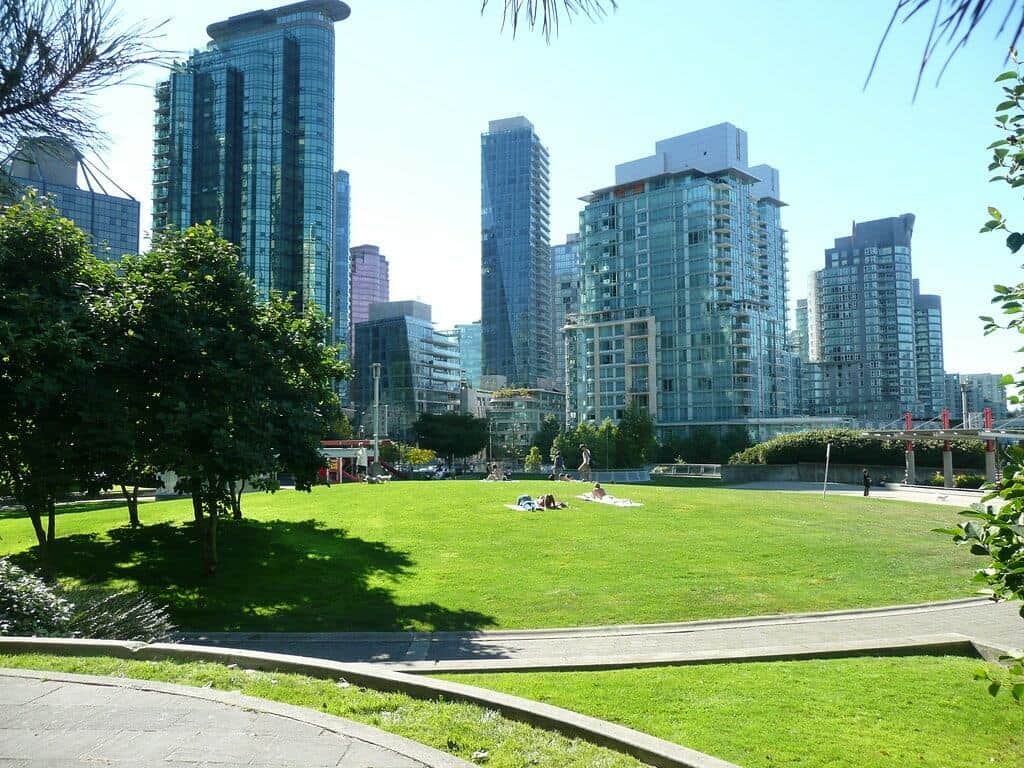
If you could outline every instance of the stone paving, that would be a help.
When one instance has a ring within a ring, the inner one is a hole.
[[[331,659],[344,662],[375,662],[409,672],[522,669],[595,664],[639,664],[661,659],[710,660],[763,650],[804,649],[842,643],[880,643],[918,638],[957,635],[998,647],[1024,648],[1024,622],[1019,615],[1020,603],[992,603],[981,598],[883,609],[670,624],[566,629],[483,632],[397,633],[213,633],[189,636],[185,642]]]
[[[217,766],[221,768],[249,767],[432,768],[470,768],[468,763],[407,740],[353,722],[307,710],[230,693],[124,679],[0,670],[0,766],[7,768],[55,768],[59,766],[116,766],[120,768]]]

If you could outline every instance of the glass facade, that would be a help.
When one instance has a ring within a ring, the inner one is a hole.
[[[579,234],[575,233],[567,236],[566,243],[552,246],[551,253],[553,305],[553,346],[554,380],[555,388],[564,391],[566,386],[565,349],[565,326],[568,317],[578,315],[580,307],[580,289]]]
[[[139,246],[140,203],[118,187],[123,196],[108,193],[99,175],[73,146],[62,140],[49,137],[34,137],[20,142],[4,166],[13,183],[20,187],[36,189],[40,195],[49,197],[60,214],[72,221],[89,236],[95,256],[107,260],[118,260],[123,254],[137,254]]]
[[[941,393],[942,359],[941,305],[936,297],[922,297],[922,313],[915,311],[915,293],[919,294],[912,278],[911,242],[915,218],[912,214],[854,224],[852,235],[836,239],[833,247],[825,251],[825,268],[814,273],[809,308],[811,331],[810,355],[820,374],[811,397],[816,413],[842,413],[870,422],[890,422],[911,411],[917,418],[936,416],[935,399]]]
[[[502,389],[492,393],[488,411],[491,446],[496,455],[523,457],[533,444],[533,437],[540,429],[544,420],[551,414],[564,424],[565,406],[565,394],[558,391],[535,389]],[[543,456],[542,461],[547,464],[550,460],[550,456]]]
[[[389,265],[386,257],[380,253],[379,248],[373,245],[360,245],[350,249],[349,262],[349,295],[350,325],[352,329],[352,341],[351,348],[355,350],[354,339],[354,331],[356,324],[367,321],[370,316],[369,308],[371,304],[389,301]]]
[[[533,387],[550,385],[554,374],[552,334],[551,258],[549,228],[549,177],[548,154],[530,122],[521,116],[489,122],[489,131],[481,137],[482,334],[484,375],[503,375],[510,385]]]
[[[458,344],[449,335],[439,332],[432,324],[430,307],[419,302],[406,301],[373,304],[368,321],[355,324],[355,379],[352,386],[353,403],[361,417],[356,417],[367,435],[372,433],[373,388],[372,363],[381,363],[380,397],[381,411],[381,433],[395,439],[409,442],[413,441],[412,425],[421,412],[438,413],[458,409],[460,390]]]
[[[945,375],[945,407],[949,408],[952,420],[959,421],[963,419],[963,395],[962,386],[966,386],[967,409],[969,414],[980,414],[987,408],[991,408],[996,421],[1004,420],[1010,416],[1007,401],[1007,387],[1002,382],[1002,374],[996,373],[964,374],[951,373]]]
[[[701,425],[739,424],[787,415],[789,356],[786,347],[786,238],[780,222],[777,172],[768,166],[746,167],[746,134],[728,123],[657,143],[657,155],[617,167],[617,185],[591,193],[581,217],[579,252],[581,268],[580,314],[567,338],[567,415],[570,422],[616,420],[631,401],[650,410],[662,435]]]
[[[348,171],[339,170],[334,173],[334,230],[332,282],[333,286],[333,304],[334,338],[345,345],[347,356],[351,337],[350,329],[349,286],[350,264],[349,247],[350,215],[350,181]]]
[[[479,389],[482,372],[482,344],[481,325],[480,321],[468,324],[459,324],[455,326],[454,332],[459,348],[460,362],[463,380],[467,382],[472,389]]]
[[[333,193],[334,23],[349,17],[349,6],[337,0],[306,0],[277,8],[242,14],[208,26],[209,46],[174,67],[169,79],[157,85],[153,177],[153,230],[211,220],[225,238],[240,246],[242,267],[265,297],[271,290],[294,295],[297,308],[315,304],[330,317],[334,311],[333,267],[334,223]]]
[[[919,415],[924,418],[934,418],[938,416],[945,404],[945,381],[941,298],[937,295],[920,294],[919,281],[914,279],[914,297],[915,355],[918,386],[918,396],[920,404]]]

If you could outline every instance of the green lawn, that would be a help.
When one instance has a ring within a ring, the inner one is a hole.
[[[957,509],[871,499],[717,489],[620,486],[611,490],[645,503],[640,508],[616,508],[570,499],[571,509],[531,513],[512,512],[502,507],[521,493],[579,493],[582,486],[537,481],[502,484],[448,481],[319,488],[311,494],[283,491],[275,495],[247,494],[244,499],[245,521],[220,523],[220,569],[214,578],[201,577],[190,502],[183,500],[142,505],[143,529],[131,531],[124,508],[66,507],[57,519],[56,568],[61,577],[110,585],[138,585],[169,604],[180,626],[201,630],[355,630],[516,628],[653,622],[894,604],[971,595],[972,557],[930,530],[954,521]],[[0,512],[0,555],[13,552],[19,565],[38,566],[30,522],[20,513]]]
[[[1014,703],[1006,691],[995,699],[971,675],[983,662],[959,657],[907,657],[710,665],[599,672],[450,675],[445,678],[542,701],[622,724],[750,768],[775,768],[782,766],[845,768],[976,768],[1020,768],[1024,763],[1024,707]]]
[[[82,674],[110,675],[235,691],[248,695],[305,707],[367,724],[411,739],[468,760],[480,749],[488,752],[486,768],[642,768],[642,764],[634,759],[588,743],[505,719],[493,711],[468,704],[423,702],[401,694],[377,692],[352,686],[340,687],[335,680],[320,680],[299,675],[255,672],[205,663],[146,662],[101,658],[82,658],[40,655],[0,655],[0,667],[58,671]]]

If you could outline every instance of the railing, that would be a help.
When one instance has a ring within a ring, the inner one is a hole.
[[[651,475],[698,477],[721,478],[721,464],[698,464],[674,463],[672,464],[662,464],[656,465],[652,471]]]

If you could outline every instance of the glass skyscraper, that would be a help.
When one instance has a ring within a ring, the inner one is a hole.
[[[334,230],[332,282],[333,286],[333,326],[335,342],[344,344],[346,348],[345,355],[349,356],[351,335],[350,331],[349,284],[350,267],[349,244],[350,220],[350,182],[349,173],[344,170],[337,170],[334,175]]]
[[[564,328],[568,317],[577,315],[580,307],[580,289],[581,285],[579,253],[579,233],[568,234],[565,243],[551,246],[553,307],[553,362],[555,386],[559,391],[565,391],[566,384],[565,349],[565,337]]]
[[[809,304],[811,357],[820,373],[812,398],[817,412],[843,413],[870,422],[894,421],[908,411],[918,417],[933,415],[931,404],[922,403],[919,388],[921,368],[927,368],[926,383],[932,380],[930,356],[937,340],[940,353],[938,365],[941,369],[941,319],[934,338],[928,338],[928,312],[941,311],[938,302],[932,302],[926,310],[920,349],[917,336],[911,254],[914,214],[904,215],[854,224],[851,235],[834,239],[834,246],[825,251],[825,267],[814,273]]]
[[[175,66],[167,80],[157,85],[153,177],[153,230],[171,225],[182,229],[196,222],[212,221],[224,237],[240,247],[242,268],[265,297],[271,290],[295,294],[297,306],[317,305],[327,315],[333,314],[332,255],[335,234],[333,209],[334,23],[349,17],[349,6],[337,0],[306,0],[272,9],[248,12],[208,26],[208,47]]]
[[[482,371],[482,344],[481,325],[480,321],[468,324],[457,324],[453,330],[459,347],[460,362],[463,378],[474,389],[479,388]]]
[[[363,416],[361,422],[368,435],[372,432],[373,380],[371,365],[381,363],[380,397],[382,434],[386,412],[388,436],[405,441],[413,441],[412,425],[420,413],[441,413],[458,408],[460,375],[457,344],[450,335],[438,331],[431,323],[431,306],[415,301],[373,303],[369,309],[369,319],[355,325],[355,378],[352,388],[352,401]]]
[[[379,246],[365,244],[350,248],[349,258],[349,294],[350,326],[352,330],[352,342],[351,347],[354,351],[354,331],[356,324],[367,321],[370,316],[369,308],[371,304],[389,302],[389,265],[386,257],[380,253]]]
[[[551,262],[549,228],[549,178],[548,153],[528,120],[522,116],[490,121],[488,131],[481,136],[482,333],[484,375],[503,375],[509,385],[527,387],[550,386],[554,374],[552,332]]]
[[[139,246],[140,203],[111,181],[107,180],[121,195],[111,194],[103,182],[103,176],[87,163],[75,147],[63,140],[50,137],[33,137],[21,140],[6,163],[6,170],[17,187],[34,188],[42,195],[49,196],[61,215],[71,220],[89,236],[95,256],[102,259],[116,260],[125,254],[137,254]]]
[[[918,415],[925,418],[934,418],[938,416],[945,404],[945,379],[941,298],[937,295],[921,294],[919,280],[913,279],[914,297],[915,360],[920,407]]]
[[[787,349],[785,234],[781,227],[778,171],[768,165],[749,166],[746,132],[725,123],[656,143],[655,155],[616,166],[615,185],[589,193],[580,220],[581,295],[579,316],[567,339],[567,417],[570,422],[617,420],[631,402],[650,411],[662,436],[685,433],[695,426],[723,427],[732,424],[757,431],[764,420],[787,415],[789,356]]]

